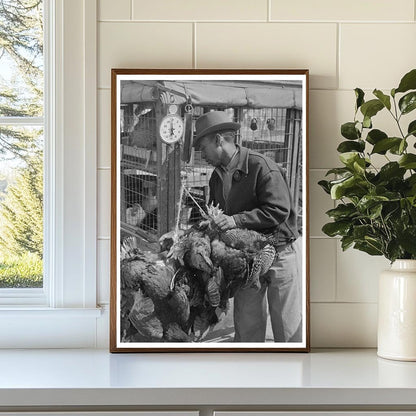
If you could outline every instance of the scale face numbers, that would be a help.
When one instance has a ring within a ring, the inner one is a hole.
[[[184,124],[182,118],[177,115],[169,114],[163,118],[161,122],[159,131],[161,139],[166,143],[169,144],[175,143],[182,138],[184,129]]]

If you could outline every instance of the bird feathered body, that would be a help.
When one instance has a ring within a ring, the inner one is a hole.
[[[273,238],[253,230],[238,228],[222,231],[215,225],[214,218],[224,214],[218,207],[210,206],[208,210],[208,218],[202,221],[193,229],[181,235],[173,245],[170,252],[170,257],[178,259],[178,246],[181,254],[180,258],[181,264],[195,269],[213,273],[218,266],[223,270],[227,280],[233,283],[234,289],[240,287],[252,287],[259,289],[261,285],[259,278],[268,271],[274,261],[276,254]],[[203,252],[203,262],[200,255],[196,256],[195,252]],[[210,241],[210,250],[207,245],[207,240]],[[207,260],[209,255],[212,262]]]
[[[208,207],[208,218],[188,230],[175,233],[171,232],[161,238],[161,247],[169,251],[166,261],[160,254],[141,251],[135,238],[131,237],[124,240],[121,249],[121,338],[125,341],[189,342],[202,340],[228,308],[229,300],[239,287],[253,287],[259,289],[261,285],[260,279],[270,268],[275,258],[276,252],[269,238],[253,230],[241,229],[234,229],[223,232],[216,227],[214,219],[216,215],[222,215],[222,211],[215,207]]]
[[[215,312],[219,303],[213,294],[213,284],[220,285],[220,281],[218,277],[209,284],[211,277],[209,272],[180,266],[174,269],[164,261],[162,257],[152,252],[140,250],[136,244],[137,240],[131,237],[123,241],[121,249],[121,274],[120,278],[121,300],[121,338],[123,342],[191,342],[200,338],[200,334],[196,335],[194,329],[195,320],[199,322],[206,322],[210,327],[219,321]],[[207,244],[196,239],[195,249],[191,251],[193,264],[211,271],[205,264],[205,259]]]

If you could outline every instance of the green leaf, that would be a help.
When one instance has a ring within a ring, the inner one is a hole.
[[[406,154],[401,157],[398,162],[400,166],[401,167],[407,169],[416,169],[416,155],[414,154],[408,153],[410,154]]]
[[[347,234],[347,233],[351,226],[351,223],[348,221],[335,221],[337,222],[329,223],[325,224],[322,228],[322,231],[327,235],[331,237],[335,237],[337,235],[342,235],[340,236]]]
[[[377,99],[373,99],[368,101],[363,104],[362,105],[360,109],[365,118],[370,118],[376,115],[379,111],[383,109],[384,107],[383,103],[381,102]]]
[[[387,205],[384,213],[384,217],[385,221],[389,221],[391,220],[395,222],[395,218],[396,218],[400,210],[399,204],[395,203],[393,203],[388,205]]]
[[[387,201],[390,200],[386,197],[381,195],[364,195],[361,199],[357,205],[357,209],[358,209],[363,212],[365,212],[369,209],[373,207],[383,201]]]
[[[356,102],[356,111],[359,109],[364,102],[364,96],[365,94],[363,90],[359,88],[355,88]]]
[[[349,248],[353,245],[354,241],[354,237],[353,236],[345,235],[347,236],[343,236],[341,240],[341,246],[343,251],[347,250]]]
[[[370,131],[367,136],[366,141],[373,145],[374,145],[381,140],[382,140],[388,137],[388,136],[386,133],[382,131],[377,129],[374,129]]]
[[[365,150],[365,143],[362,139],[357,141],[347,141],[341,142],[337,148],[337,151],[341,153],[349,152],[353,151],[362,152]]]
[[[407,149],[408,145],[407,141],[404,139],[400,139],[400,143],[393,146],[388,150],[393,154],[400,155],[404,154],[402,153]]]
[[[379,141],[375,144],[371,153],[374,154],[385,154],[387,150],[391,149],[394,145],[395,146],[399,147],[402,140],[402,139],[394,137],[389,137]]]
[[[387,245],[387,253],[386,257],[391,261],[393,261],[397,259],[402,257],[402,251],[398,242],[397,239],[392,239]]]
[[[378,243],[378,241],[377,240],[373,240],[370,242],[356,242],[354,246],[354,248],[367,253],[367,254],[376,256],[378,255],[382,255],[381,246],[379,243],[375,247],[373,243]]]
[[[372,124],[371,117],[367,116],[364,116],[363,123],[362,121],[363,128],[372,128]]]
[[[348,175],[344,176],[340,178],[330,181],[330,185],[332,186],[340,183],[343,183],[346,179],[354,177],[353,173]]]
[[[333,185],[330,192],[332,200],[333,199],[339,199],[343,196],[346,189],[351,186],[354,186],[357,180],[354,176],[352,176],[348,178],[344,178],[336,183],[333,183]]]
[[[405,251],[412,254],[416,254],[416,226],[412,226],[407,228],[399,235],[398,240],[398,241],[400,245],[404,250]]]
[[[347,153],[340,154],[339,157],[340,161],[347,166],[351,166],[358,156],[359,156],[357,152],[345,152]]]
[[[404,75],[400,82],[399,87],[395,89],[395,93],[400,92],[405,92],[412,89],[416,89],[416,69],[412,69],[411,71]]]
[[[341,135],[344,137],[349,140],[355,140],[361,137],[361,134],[359,130],[356,126],[357,122],[348,122],[341,125]]]
[[[371,225],[359,225],[354,227],[353,232],[352,234],[356,241],[357,240],[364,240],[366,236],[373,233],[373,229]]]
[[[412,194],[414,195],[411,195],[406,198],[409,202],[412,207],[416,207],[416,195]],[[412,208],[411,213],[413,216],[414,211]]]
[[[318,186],[319,184],[327,194],[330,194],[330,185],[329,181],[323,180],[322,180],[318,182]]]
[[[335,208],[327,211],[326,214],[330,217],[336,220],[343,219],[350,217],[356,214],[357,212],[356,208],[355,208],[354,204],[350,203],[346,204],[340,204]]]
[[[406,180],[409,185],[409,186],[413,186],[416,185],[416,174],[413,174],[406,179]]]
[[[406,193],[406,195],[416,195],[416,174],[412,174],[414,175],[409,176],[405,181],[407,185],[408,189],[408,190]],[[415,222],[416,224],[416,221]]]
[[[388,181],[393,177],[403,178],[404,175],[406,171],[405,169],[400,167],[399,163],[395,162],[390,162],[381,167],[381,168],[377,176],[379,177],[381,181]]]
[[[402,97],[399,101],[399,107],[401,111],[402,114],[406,114],[412,111],[416,108],[416,92],[410,92]]]
[[[358,160],[354,161],[353,166],[354,171],[360,174],[362,174],[365,172],[366,164],[366,160],[361,158],[362,159],[356,159]]]
[[[343,168],[335,168],[331,169],[326,172],[326,176],[331,175],[329,174],[343,175],[351,172],[351,169],[350,169],[346,167],[341,167]]]
[[[357,176],[353,176],[341,180],[336,183],[333,182],[331,189],[331,199],[338,200],[344,196],[348,196],[351,200],[353,196],[358,196],[361,198],[364,194],[368,192],[368,183],[363,180]]]
[[[370,219],[374,220],[380,217],[382,212],[383,207],[384,206],[380,203],[370,209],[370,216],[369,214]]]
[[[388,198],[389,202],[398,201],[400,200],[401,196],[399,193],[395,192],[391,192],[387,191],[383,196],[386,196],[384,197]]]
[[[355,162],[360,159],[360,157],[359,153],[355,152],[346,152],[339,155],[339,157],[340,161],[348,167],[353,167],[354,162]]]
[[[416,138],[416,120],[415,120],[411,122],[408,127],[408,136],[411,135],[415,136]]]
[[[385,108],[386,107],[389,111],[391,108],[391,103],[390,98],[389,96],[384,94],[381,90],[374,89],[373,94],[381,101]]]

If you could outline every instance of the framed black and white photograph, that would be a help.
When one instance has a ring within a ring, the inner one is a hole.
[[[112,69],[111,302],[110,351],[114,352],[291,351],[309,351],[309,258],[308,227],[308,70],[172,70]]]

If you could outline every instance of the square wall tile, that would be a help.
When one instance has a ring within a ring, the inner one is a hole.
[[[350,248],[343,252],[341,246],[337,245],[337,296],[336,298],[338,302],[377,302],[378,294],[378,282],[379,274],[384,270],[390,268],[390,262],[382,256],[371,256],[356,249]]]
[[[196,44],[197,68],[230,68],[253,69],[265,68],[276,69],[310,69],[310,83],[312,88],[336,88],[337,82],[337,72],[336,68],[337,56],[337,32],[335,24],[308,24],[270,23],[266,24],[256,23],[199,23],[196,30]]]
[[[311,303],[311,344],[312,348],[374,348],[377,344],[377,305],[373,304],[321,303]]]
[[[97,175],[98,202],[97,211],[97,217],[98,225],[97,223],[98,237],[101,238],[110,238],[111,207],[111,169],[99,169]]]
[[[341,24],[340,31],[340,88],[347,89],[354,88],[358,86],[363,89],[385,89],[389,91],[393,88],[398,86],[402,76],[415,67],[416,57],[416,24]]]
[[[324,213],[329,210],[335,207],[334,202],[331,198],[318,184],[319,181],[325,178],[325,170],[309,170],[309,200],[310,212],[309,214],[310,228],[309,232],[311,237],[322,236],[326,236],[321,230],[323,225],[330,221],[330,218]]]
[[[110,0],[98,0],[98,20],[130,20],[131,16],[131,0],[116,0],[118,1]]]
[[[110,239],[101,240],[101,239],[97,241],[97,300],[98,304],[108,304],[110,300]]]
[[[208,2],[203,1],[171,0],[154,0],[150,2],[146,0],[133,0],[133,18],[136,20],[267,20],[267,0],[212,0]]]
[[[334,239],[314,238],[310,240],[310,294],[311,302],[335,302],[336,283],[336,245],[339,244],[339,239]]]
[[[100,88],[111,88],[111,68],[192,68],[192,44],[193,40],[192,23],[119,23],[101,22],[99,26],[98,47],[98,65],[99,69],[98,84]]]
[[[111,167],[111,90],[108,89],[104,90],[98,90],[98,137],[97,146],[98,168],[107,168]]]
[[[355,93],[346,91],[335,91],[313,90],[310,91],[309,112],[310,115],[309,120],[309,167],[319,169],[328,169],[342,165],[339,159],[337,149],[339,144],[343,139],[340,132],[341,124],[353,120],[354,116]]]
[[[330,0],[291,0],[290,2],[283,0],[271,0],[271,20],[329,20],[334,21],[357,20],[374,21],[378,20],[389,21],[413,21],[414,5],[413,0],[398,0],[394,1],[386,0],[340,0],[336,1]]]

